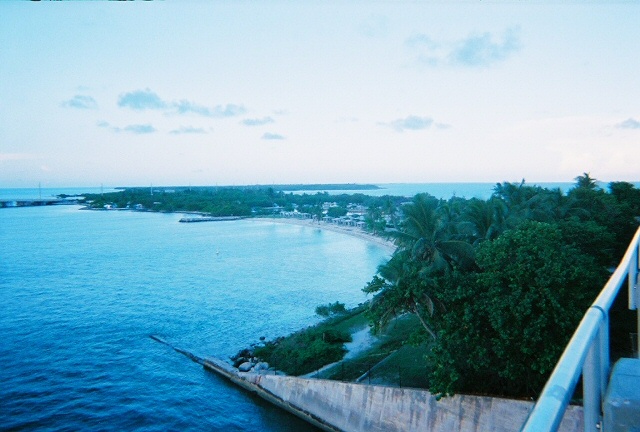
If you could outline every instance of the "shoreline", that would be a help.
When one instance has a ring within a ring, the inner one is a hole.
[[[376,235],[364,231],[358,228],[354,227],[341,226],[325,222],[319,222],[307,219],[280,218],[276,217],[250,217],[243,220],[264,221],[286,224],[311,227],[348,235],[367,241],[374,243],[387,249],[391,252],[395,251],[397,247],[393,242]]]
[[[233,216],[211,217],[206,214],[207,213],[183,211],[178,210],[169,212],[163,212],[151,210],[142,210],[127,208],[113,208],[109,209],[99,208],[92,208],[88,206],[84,206],[79,210],[106,211],[123,211],[142,212],[165,213],[192,215],[200,215],[202,218],[182,218],[190,220],[180,220],[179,222],[231,221],[241,220],[246,221],[261,221],[286,224],[292,225],[305,226],[313,228],[323,229],[337,233],[344,234],[377,244],[393,253],[398,248],[392,241],[371,233],[365,231],[357,227],[336,225],[331,223],[314,221],[309,219],[301,219],[278,217]]]

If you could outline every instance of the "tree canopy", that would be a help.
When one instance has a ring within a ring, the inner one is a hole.
[[[608,277],[608,269],[617,264],[639,224],[640,208],[640,190],[625,182],[610,183],[608,192],[598,187],[596,180],[586,173],[577,177],[575,186],[566,193],[559,190],[512,183],[497,184],[489,200],[453,198],[447,201],[420,194],[409,204],[402,206],[402,215],[395,231],[389,234],[399,247],[389,261],[379,267],[378,272],[363,290],[372,295],[368,312],[375,328],[387,324],[396,316],[407,313],[415,314],[422,324],[411,340],[432,345],[427,361],[430,366],[430,391],[442,395],[464,392],[533,397],[539,392],[589,304],[593,301]]]

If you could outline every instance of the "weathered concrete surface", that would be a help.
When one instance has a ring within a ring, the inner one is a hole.
[[[406,431],[519,431],[533,405],[531,402],[485,397],[459,395],[438,401],[429,392],[422,390],[349,383],[264,374],[239,373],[221,361],[205,361],[205,367],[220,373],[239,385],[251,391],[326,430],[387,432]],[[582,407],[569,407],[561,426],[560,431],[580,431],[584,429]]]

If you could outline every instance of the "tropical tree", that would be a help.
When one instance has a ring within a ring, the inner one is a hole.
[[[430,322],[436,311],[443,308],[442,302],[436,300],[439,276],[457,267],[472,268],[474,261],[473,245],[455,238],[455,230],[451,229],[456,222],[451,217],[451,208],[428,194],[417,194],[411,204],[403,206],[404,218],[398,230],[389,234],[395,239],[398,248],[388,263],[379,267],[378,273],[363,290],[374,296],[370,304],[370,316],[376,328],[387,323],[394,317],[402,313],[411,313],[417,316],[425,331],[433,338],[437,337]]]
[[[574,178],[574,179],[576,183],[576,188],[583,188],[592,190],[597,189],[597,180],[594,178],[590,177],[590,174],[585,172],[583,175],[580,175]]]
[[[383,201],[382,202],[382,210],[389,218],[389,220],[394,229],[397,229],[398,225],[398,214],[397,207],[394,201],[391,196],[385,195],[387,196],[382,197]]]
[[[437,288],[432,279],[421,276],[419,267],[414,260],[410,260],[408,251],[402,251],[397,253],[385,264],[379,267],[378,272],[362,291],[371,294],[375,294],[369,305],[368,314],[376,331],[388,324],[392,319],[404,313],[412,313],[418,318],[423,328],[432,338],[436,337],[430,321],[437,309],[442,310],[442,304],[434,299],[433,293]]]
[[[364,218],[367,229],[375,234],[383,232],[385,230],[386,222],[382,217],[382,213],[381,208],[375,203],[368,206],[367,212]]]
[[[472,245],[456,238],[454,226],[459,222],[449,217],[444,219],[443,215],[450,216],[449,212],[443,211],[451,208],[446,203],[426,194],[419,194],[414,197],[413,203],[403,206],[404,218],[398,231],[391,234],[400,250],[411,251],[411,258],[422,264],[423,272],[431,272],[444,270],[454,265],[460,265],[466,267],[473,265],[473,257],[474,253]]]
[[[460,225],[461,231],[465,233],[471,242],[476,245],[485,240],[493,240],[502,232],[506,229],[508,210],[505,202],[495,197],[493,197],[486,201],[478,199],[473,199],[468,202],[464,209],[463,216],[463,220]]]
[[[588,305],[592,301],[606,279],[607,273],[593,258],[563,241],[561,230],[553,224],[528,221],[516,229],[507,231],[495,240],[480,244],[477,256],[477,262],[480,270],[442,285],[443,291],[438,293],[452,300],[438,322],[438,335],[430,359],[434,366],[431,389],[434,393],[447,393],[463,391],[476,391],[507,395],[537,395]]]

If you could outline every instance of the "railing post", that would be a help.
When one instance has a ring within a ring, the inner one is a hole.
[[[602,389],[600,347],[601,340],[600,335],[603,327],[599,327],[598,334],[593,340],[589,348],[584,362],[582,378],[583,378],[583,393],[584,427],[585,432],[598,432],[601,421],[601,403]]]
[[[629,263],[628,274],[629,309],[632,310],[637,309],[637,328],[638,338],[636,346],[638,353],[638,358],[640,358],[640,308],[638,308],[640,301],[638,290],[637,278],[638,270],[638,244],[633,246],[633,252]]]
[[[601,402],[604,401],[606,391],[608,386],[610,370],[610,363],[609,318],[609,313],[604,313],[603,321],[602,321],[599,332],[600,364],[600,374],[601,384],[600,388],[601,392],[600,397]]]
[[[631,310],[636,310],[638,302],[637,287],[636,281],[637,281],[638,262],[637,257],[638,250],[636,244],[629,263],[628,272],[628,292],[629,296],[628,301],[629,303],[628,308]]]

